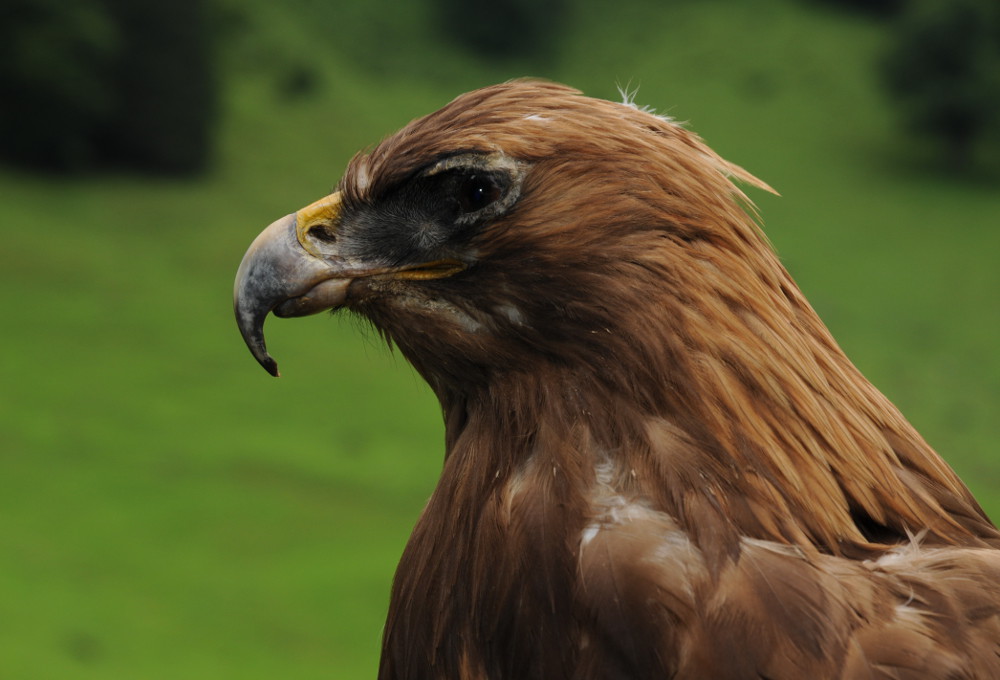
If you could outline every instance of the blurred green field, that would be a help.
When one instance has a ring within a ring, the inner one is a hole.
[[[399,356],[391,354],[363,324],[343,316],[268,322],[268,341],[285,377],[274,381],[249,357],[231,319],[231,283],[248,242],[269,222],[327,193],[352,153],[469,88],[529,74],[567,82],[597,97],[618,98],[617,86],[639,87],[638,102],[690,123],[716,150],[771,183],[783,196],[754,194],[775,247],[850,356],[961,473],[993,517],[1000,517],[1000,461],[995,452],[1000,386],[1000,192],[994,179],[955,179],[918,162],[928,158],[899,131],[871,67],[884,41],[882,25],[817,5],[782,1],[678,3],[627,0],[610,11],[595,1],[578,3],[550,63],[486,64],[441,44],[420,6],[397,8],[386,1],[342,5],[297,0],[246,5],[246,25],[225,44],[226,95],[216,170],[203,179],[186,181],[124,176],[71,179],[0,172],[0,301],[3,311],[0,412],[0,678],[373,678],[391,574],[407,535],[434,483],[442,453],[440,414],[430,392]],[[282,94],[282,77],[301,63],[316,71],[318,88],[307,97]]]

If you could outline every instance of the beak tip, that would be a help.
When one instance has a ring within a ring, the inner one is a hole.
[[[277,364],[272,358],[268,357],[267,361],[261,362],[262,367],[272,376],[276,378],[281,377],[278,369]]]
[[[251,344],[248,342],[250,346],[251,352],[261,367],[269,374],[274,377],[281,377],[276,360],[268,353],[264,347],[263,342]]]

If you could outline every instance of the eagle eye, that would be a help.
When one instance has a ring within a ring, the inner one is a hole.
[[[476,212],[488,206],[498,200],[502,193],[501,188],[497,183],[494,178],[486,174],[471,174],[463,177],[458,184],[456,196],[461,211],[466,214]]]

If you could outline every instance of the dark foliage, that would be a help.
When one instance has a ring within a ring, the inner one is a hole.
[[[956,170],[968,168],[979,143],[1000,124],[1000,5],[993,0],[950,0],[944,3],[933,0],[917,0],[909,4],[896,25],[891,46],[882,65],[884,81],[896,100],[902,120],[912,131],[927,135],[940,144],[947,161]]]
[[[187,173],[204,168],[210,153],[210,131],[215,111],[215,93],[212,68],[212,38],[207,0],[136,2],[128,0],[76,0],[70,4],[57,0],[4,0],[0,9],[0,100],[0,156],[11,162],[46,170],[81,171],[110,166],[170,173]]]
[[[143,167],[174,172],[184,172],[201,169],[208,159],[210,125],[215,107],[211,66],[210,34],[205,0],[138,2],[131,0],[106,0],[118,25],[123,28],[114,76],[116,88],[121,97],[112,128],[106,131],[111,157]]]
[[[486,58],[535,57],[545,58],[550,55],[555,37],[566,20],[567,0],[498,0],[488,3],[471,3],[460,0],[435,0],[435,8],[438,15],[438,23],[449,38]]]
[[[852,11],[882,17],[890,16],[898,13],[906,3],[906,0],[813,0],[818,3],[846,9]]]
[[[5,0],[0,6],[0,100],[0,154],[11,160],[53,169],[72,169],[90,165],[98,155],[97,130],[115,114],[115,95],[112,75],[119,33],[100,0],[84,0],[64,4],[56,0]]]

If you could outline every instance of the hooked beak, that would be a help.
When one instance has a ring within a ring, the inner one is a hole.
[[[273,222],[252,243],[239,266],[234,286],[234,309],[239,329],[253,356],[273,376],[279,376],[276,362],[267,352],[263,332],[264,320],[273,311],[278,316],[301,316],[340,306],[346,298],[346,292],[351,280],[350,274],[333,252],[324,257],[310,233],[322,229],[333,235],[339,222],[340,194],[334,193],[292,214]]]
[[[254,357],[273,376],[279,376],[276,362],[267,352],[263,329],[266,318],[272,312],[279,317],[303,316],[342,306],[347,302],[349,285],[356,278],[384,275],[394,278],[416,280],[447,277],[464,269],[466,265],[454,260],[443,260],[407,267],[369,267],[350,262],[340,255],[336,242],[341,218],[341,195],[336,192],[274,222],[254,240],[239,266],[234,286],[234,309],[238,326],[243,338]]]

